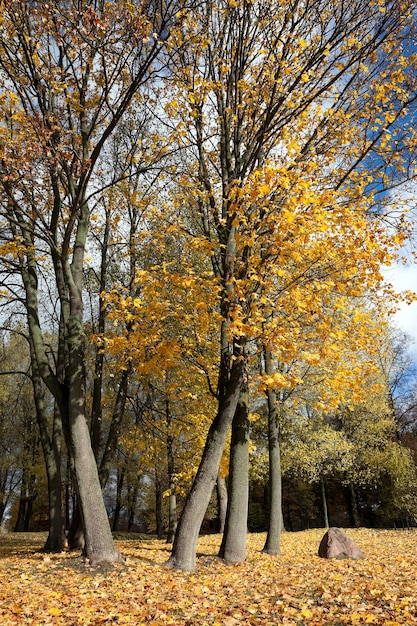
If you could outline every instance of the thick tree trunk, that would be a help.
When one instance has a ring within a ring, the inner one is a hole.
[[[114,407],[109,431],[106,442],[105,448],[98,471],[101,488],[103,490],[107,483],[112,462],[115,456],[122,422],[124,416],[124,412],[127,394],[127,389],[130,373],[130,367],[122,373]],[[68,543],[71,550],[83,549],[85,545],[83,524],[81,515],[74,515],[71,524],[68,539]],[[97,428],[90,432],[93,452],[96,460],[100,443],[96,439],[99,435],[101,429]]]
[[[102,562],[115,562],[121,559],[114,546],[107,512],[104,505],[97,467],[91,444],[90,435],[86,420],[85,394],[84,345],[83,325],[79,320],[72,318],[69,323],[69,357],[68,378],[69,400],[69,418],[72,454],[77,484],[77,495],[83,521],[85,536],[85,546],[86,554],[93,566]]]
[[[218,508],[218,514],[219,534],[224,532],[226,518],[228,497],[228,492],[225,477],[218,474],[216,483],[216,487]]]
[[[279,431],[279,417],[276,394],[273,390],[267,389],[268,413],[268,438],[269,460],[269,518],[267,538],[262,552],[272,555],[278,555],[281,553],[280,548],[280,540],[283,516],[282,511],[282,486]],[[268,375],[272,372],[272,355],[265,349],[265,370]]]
[[[215,484],[223,451],[236,408],[241,388],[244,381],[244,363],[236,359],[233,364],[230,378],[225,392],[219,404],[218,412],[210,428],[207,438],[206,443],[198,471],[182,512],[174,541],[172,553],[167,565],[176,569],[192,571],[195,567],[197,542],[200,528]]]
[[[222,542],[219,553],[220,557],[231,563],[242,562],[246,559],[246,544],[249,488],[248,472],[249,468],[249,401],[248,388],[241,390],[232,424],[232,430],[229,471],[229,491],[225,527]]]

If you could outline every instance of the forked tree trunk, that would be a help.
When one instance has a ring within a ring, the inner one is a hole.
[[[123,418],[127,394],[127,389],[130,373],[130,366],[127,370],[123,371],[119,385],[108,434],[103,455],[98,469],[101,488],[103,490],[107,483],[110,473],[111,466],[115,456],[120,431]],[[68,538],[68,543],[70,550],[83,549],[85,545],[83,524],[81,515],[75,513],[71,522]],[[96,427],[94,431],[90,433],[91,443],[94,455],[96,459],[99,449],[99,441],[95,440],[95,437],[99,436],[100,429]],[[97,419],[92,416],[92,420]]]
[[[230,379],[225,393],[219,404],[218,412],[210,428],[198,471],[187,499],[180,518],[174,542],[171,556],[167,563],[168,566],[178,569],[191,571],[195,569],[197,543],[199,532],[216,480],[223,451],[236,408],[244,378],[244,362],[236,360],[233,364]]]
[[[269,461],[269,505],[270,503],[268,530],[266,541],[263,550],[266,554],[275,555],[280,555],[280,540],[283,516],[282,511],[282,484],[279,434],[279,416],[277,404],[277,395],[272,389],[267,389],[268,415],[268,439]],[[273,369],[271,353],[265,349],[265,370],[266,374],[271,374]]]
[[[84,344],[83,325],[78,319],[72,318],[69,323],[69,357],[68,378],[69,400],[69,418],[71,442],[71,452],[74,462],[74,467],[77,484],[78,503],[80,507],[83,522],[85,537],[85,550],[91,564],[95,565],[104,562],[115,562],[121,559],[114,545],[108,517],[104,504],[97,466],[91,444],[90,435],[86,419],[85,394]]]
[[[229,470],[229,492],[225,527],[222,542],[219,553],[220,557],[231,563],[242,562],[246,559],[246,544],[249,488],[248,472],[249,468],[249,398],[247,387],[241,390],[232,424],[232,429]]]

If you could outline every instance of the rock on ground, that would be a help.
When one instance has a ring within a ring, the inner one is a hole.
[[[323,558],[334,559],[360,559],[364,557],[363,553],[356,544],[345,532],[338,528],[332,527],[326,532],[321,541],[318,552],[319,556]]]

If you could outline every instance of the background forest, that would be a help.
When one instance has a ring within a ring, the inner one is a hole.
[[[326,526],[408,527],[417,523],[417,387],[415,366],[407,353],[409,339],[390,322],[397,302],[413,300],[413,294],[397,294],[383,279],[383,268],[401,260],[412,247],[416,137],[417,63],[414,1],[240,0],[143,2],[139,0],[40,2],[3,0],[0,21],[0,303],[1,307],[0,418],[0,521],[7,530],[48,530],[46,550],[61,551],[66,531],[70,548],[83,548],[91,562],[118,561],[110,529],[155,533],[173,543],[171,566],[193,570],[198,531],[224,531],[220,555],[232,563],[244,560],[246,531],[268,531],[264,552],[279,554],[280,531]]]
[[[355,406],[326,413],[309,409],[308,401],[302,398],[290,403],[280,419],[283,480],[282,487],[282,509],[284,528],[289,531],[332,525],[347,527],[365,526],[378,528],[415,526],[417,513],[415,456],[416,452],[415,366],[406,353],[407,339],[398,330],[390,333],[391,348],[386,352],[389,356],[382,365],[388,378],[387,384]],[[184,413],[166,413],[167,402],[162,399],[152,405],[139,386],[132,383],[130,388],[138,394],[127,405],[119,444],[104,496],[113,531],[148,532],[167,538],[170,514],[176,517],[184,504],[184,497],[196,468],[196,451],[202,444],[202,435],[191,429]],[[47,481],[33,398],[33,389],[28,374],[30,366],[25,340],[14,334],[2,342],[2,372],[14,372],[17,354],[22,371],[3,378],[1,408],[2,413],[1,462],[2,496],[2,527],[11,531],[48,530],[49,520]],[[267,530],[269,513],[267,439],[267,406],[260,400],[252,417],[248,530],[254,533]],[[219,532],[221,493],[227,493],[227,455],[226,453],[203,525],[203,532]],[[63,453],[62,486],[66,530],[69,528],[76,498],[67,455]],[[114,375],[109,367],[109,379],[106,383],[106,399],[114,397]],[[105,433],[109,427],[109,415],[105,415],[103,427]],[[177,512],[174,507],[171,489],[176,497]]]

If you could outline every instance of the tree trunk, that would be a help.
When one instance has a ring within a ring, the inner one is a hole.
[[[216,483],[218,510],[219,534],[224,532],[226,517],[228,497],[228,492],[225,477],[218,474]]]
[[[360,519],[359,515],[357,497],[354,486],[351,482],[347,488],[348,503],[349,509],[349,513],[352,526],[356,528],[360,528]]]
[[[48,490],[49,520],[49,532],[43,550],[45,552],[61,552],[64,547],[64,535],[61,470],[61,450],[62,428],[61,416],[56,402],[53,411],[52,434],[48,435],[48,413],[45,406],[44,397],[45,389],[38,368],[32,342],[31,343],[32,380],[36,412],[47,476]]]
[[[122,374],[118,389],[109,430],[104,451],[98,471],[101,488],[103,490],[107,483],[112,462],[115,456],[122,422],[123,419],[127,393],[127,388],[131,369],[129,366]],[[73,515],[68,538],[69,545],[71,550],[83,549],[85,545],[83,524],[81,515]],[[95,458],[97,458],[99,443],[96,439],[100,431],[97,427],[94,432],[90,431],[91,444]]]
[[[191,571],[195,569],[197,544],[199,532],[216,480],[223,451],[236,408],[245,375],[244,363],[237,359],[233,362],[230,379],[220,402],[218,411],[209,431],[199,468],[181,515],[174,542],[171,556],[167,563],[168,566],[178,569]]]
[[[103,455],[99,467],[99,476],[102,489],[106,486],[110,472],[111,467],[115,457],[121,429],[125,412],[125,408],[129,381],[132,369],[130,362],[126,369],[122,372],[118,387],[115,403],[113,409],[108,435],[105,443]]]
[[[43,552],[61,552],[64,547],[64,530],[62,502],[62,487],[60,467],[57,463],[53,455],[50,456],[53,458],[48,458],[46,463],[47,469],[48,492],[49,514],[49,530],[47,539],[43,548]]]
[[[229,491],[225,527],[222,542],[219,553],[220,557],[231,563],[242,562],[246,559],[246,544],[249,488],[248,472],[249,466],[249,397],[248,390],[246,387],[241,390],[235,413],[233,418],[229,470]]]
[[[131,532],[134,522],[136,510],[136,503],[138,490],[139,488],[137,481],[134,486],[128,488],[128,532]]]
[[[125,466],[122,466],[122,468],[119,468],[117,479],[116,499],[115,510],[114,514],[112,527],[113,531],[119,530],[120,515],[122,508],[122,492],[124,483],[125,475]]]
[[[13,532],[23,532],[24,530],[24,523],[26,515],[27,498],[21,495],[19,501],[19,505],[17,519],[14,527]]]
[[[162,487],[158,470],[155,467],[155,509],[156,527],[157,535],[158,539],[163,539],[164,535],[164,529],[162,509]]]
[[[329,528],[329,521],[328,514],[327,499],[326,494],[325,485],[323,477],[320,477],[320,484],[322,501],[323,509],[324,520],[325,528]]]
[[[68,547],[70,551],[80,550],[84,550],[85,542],[82,518],[80,508],[78,504],[78,497],[75,501],[75,506],[73,506],[73,513],[67,536]]]
[[[170,487],[169,502],[169,512],[168,516],[169,518],[169,522],[167,538],[167,543],[173,543],[175,536],[177,525],[177,506],[175,488],[175,484],[171,483]]]
[[[171,416],[169,412],[168,401],[167,399],[166,406],[166,416],[168,433],[167,438],[167,462],[169,485],[169,501],[168,526],[167,543],[173,543],[177,526],[176,492],[176,487],[174,477],[175,470],[174,465],[173,437],[169,432],[171,421]]]
[[[36,497],[34,491],[35,481],[35,477],[33,473],[33,468],[36,461],[35,456],[35,450],[31,450],[32,456],[31,465],[23,467],[22,474],[20,494],[18,514],[14,530],[14,532],[26,532],[29,530],[33,506],[33,502]],[[24,445],[27,450],[30,444],[27,442]],[[36,442],[32,444],[36,447]]]
[[[0,500],[0,526],[1,526],[6,508],[6,505],[3,499],[1,502]]]
[[[34,496],[29,496],[31,497],[27,498],[26,505],[24,521],[24,525],[23,528],[24,532],[28,532],[30,529],[31,517],[32,519],[33,506]]]
[[[83,325],[81,320],[74,316],[69,322],[69,357],[68,378],[69,400],[69,418],[72,454],[77,484],[77,495],[83,521],[85,536],[85,546],[86,554],[93,566],[102,562],[115,562],[121,559],[114,546],[107,512],[104,505],[97,467],[91,444],[90,435],[86,420],[85,393],[85,366]],[[78,302],[79,311],[83,305]],[[77,302],[73,303],[77,310]]]
[[[282,509],[282,489],[281,466],[280,451],[279,428],[279,416],[277,404],[277,394],[273,390],[268,388],[267,392],[268,412],[268,438],[269,460],[269,518],[267,538],[262,552],[272,555],[278,555],[281,553],[280,548],[280,540],[283,516]],[[265,358],[265,370],[266,374],[271,374],[273,369],[272,358],[272,354],[266,348],[264,352]]]

